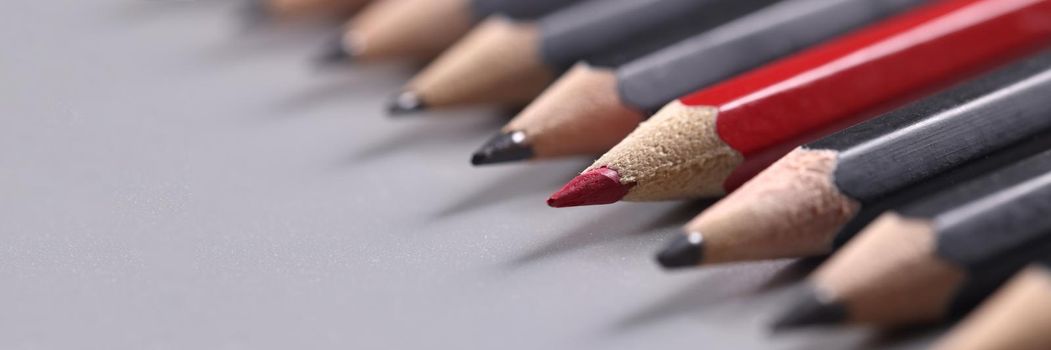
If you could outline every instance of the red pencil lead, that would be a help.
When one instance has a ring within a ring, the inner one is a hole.
[[[548,199],[548,205],[555,208],[605,204],[615,203],[627,195],[631,185],[621,184],[618,172],[612,169],[601,167],[586,172],[574,178]]]

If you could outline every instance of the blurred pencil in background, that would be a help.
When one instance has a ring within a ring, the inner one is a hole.
[[[683,38],[687,35],[711,26],[709,21],[701,20],[710,11],[714,12],[726,7],[770,3],[770,0],[590,0],[559,10],[533,21],[517,21],[502,16],[489,19],[444,53],[410,81],[390,104],[391,113],[400,114],[430,108],[446,108],[488,104],[516,106],[529,102],[563,71],[579,60],[601,52],[613,52],[614,47],[628,43],[666,42],[667,37]]]
[[[573,3],[578,0],[536,0],[526,1],[504,0],[382,0],[375,2],[347,23],[345,30],[325,50],[321,61],[330,63],[351,59],[358,61],[371,61],[395,59],[430,60],[463,36],[480,20],[492,15],[501,15],[520,20],[535,18],[554,10]]]
[[[312,18],[345,19],[373,0],[253,0],[248,3],[250,16],[260,19],[265,18],[272,18],[280,20],[286,20],[300,18]]]
[[[622,139],[650,113],[683,94],[707,86],[864,25],[919,5],[926,0],[906,0],[873,2],[869,0],[786,0],[621,65],[603,66],[587,62],[576,65],[518,115],[472,157],[472,163],[476,165],[576,155],[599,154],[606,151]]]

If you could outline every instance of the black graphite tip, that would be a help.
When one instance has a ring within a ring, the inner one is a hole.
[[[667,269],[677,269],[696,266],[700,264],[703,258],[703,237],[701,233],[697,232],[691,232],[691,233],[677,237],[660,252],[656,258],[658,263],[663,267]]]
[[[477,151],[472,155],[471,162],[474,165],[483,165],[510,162],[526,160],[531,158],[535,155],[532,148],[526,141],[527,138],[525,133],[521,131],[514,131],[509,133],[502,133],[490,139]]]
[[[331,65],[349,61],[354,57],[348,49],[344,35],[341,33],[329,41],[323,46],[315,62],[322,65]]]
[[[426,106],[420,97],[415,92],[409,91],[403,91],[392,98],[388,106],[388,112],[393,116],[405,115],[425,110]]]
[[[815,326],[839,324],[845,322],[848,315],[848,311],[843,303],[831,300],[823,295],[809,284],[801,293],[792,306],[788,308],[786,312],[772,324],[772,328],[775,332]]]

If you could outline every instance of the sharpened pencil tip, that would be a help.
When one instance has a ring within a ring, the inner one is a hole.
[[[699,232],[691,232],[691,233],[677,237],[663,250],[657,256],[657,260],[660,265],[667,269],[677,269],[699,265],[703,258],[703,235]]]
[[[341,63],[349,61],[352,57],[350,50],[347,49],[344,35],[341,33],[324,45],[316,60],[319,64],[326,65]]]
[[[800,298],[778,319],[772,325],[773,331],[783,331],[811,326],[830,325],[841,323],[845,321],[847,317],[847,311],[845,306],[841,303],[827,300],[820,295],[812,286],[804,290]]]
[[[389,113],[394,116],[410,114],[416,112],[421,111],[425,109],[425,104],[415,92],[409,91],[403,91],[395,96],[391,101],[388,107]]]
[[[615,203],[627,195],[632,185],[621,184],[619,173],[606,167],[601,167],[586,172],[574,178],[548,199],[548,205],[556,208]]]
[[[534,154],[532,147],[525,142],[527,138],[525,133],[521,131],[515,131],[508,133],[502,133],[490,139],[477,151],[472,155],[471,162],[474,165],[484,165],[524,160],[532,158]]]

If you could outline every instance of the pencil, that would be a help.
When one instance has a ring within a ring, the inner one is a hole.
[[[786,0],[619,66],[605,66],[583,63],[576,64],[473,155],[472,162],[476,165],[577,155],[600,154],[608,150],[629,133],[650,113],[679,96],[700,88],[708,86],[771,61],[925,2],[921,0],[878,2],[867,0]]]
[[[391,103],[390,111],[398,114],[430,108],[446,108],[482,104],[515,105],[523,104],[533,99],[561,72],[580,59],[604,51],[644,33],[660,37],[668,35],[669,31],[660,30],[680,23],[686,26],[705,26],[708,22],[695,20],[716,6],[730,6],[743,2],[731,0],[588,0],[565,8],[542,17],[534,23],[497,18],[487,20],[444,53],[409,82]],[[771,2],[760,0],[749,0],[742,3]]]
[[[1033,20],[1051,20],[1051,0],[949,0],[934,3],[780,61],[670,103],[548,200],[553,207],[605,204],[620,200],[647,201],[719,196],[727,192],[729,184],[740,183],[800,143],[818,138],[982,71],[1043,46],[1051,36],[1051,26],[1032,26]]]
[[[307,17],[325,17],[341,19],[351,15],[355,11],[356,11],[372,0],[259,0],[250,2],[252,16],[261,17],[284,19]]]
[[[658,262],[669,268],[753,260],[808,256],[828,253],[840,242],[844,242],[878,212],[1031,154],[1051,146],[1051,102],[1045,96],[1051,96],[1051,51],[1046,51],[796,149],[687,224],[683,233],[658,255]]]
[[[931,348],[938,350],[1041,350],[1051,348],[1051,332],[1047,331],[1051,323],[1051,271],[1045,261],[1028,267],[1010,280],[1006,285],[945,337]]]
[[[372,61],[394,59],[429,60],[451,45],[469,31],[474,24],[490,15],[499,14],[522,20],[532,19],[569,4],[578,0],[537,0],[525,1],[503,0],[386,0],[375,2],[348,22],[344,31],[325,49],[322,59],[327,62],[340,61],[350,59],[357,61]]]
[[[808,281],[804,293],[775,324],[776,329],[785,329],[806,326],[850,323],[875,325],[884,327],[937,321],[962,315],[1025,264],[1051,255],[1051,149],[895,211],[884,214],[816,271]]]

